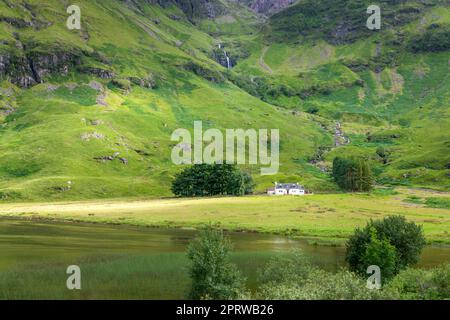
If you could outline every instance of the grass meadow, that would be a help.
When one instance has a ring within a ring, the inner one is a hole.
[[[221,228],[233,231],[245,231],[280,234],[295,237],[300,237],[324,244],[342,244],[352,233],[355,228],[364,226],[369,219],[379,219],[389,215],[404,215],[407,219],[422,225],[426,237],[429,243],[437,243],[450,244],[450,216],[447,193],[412,189],[400,189],[395,190],[383,189],[371,194],[320,194],[301,197],[281,197],[253,196],[237,198],[231,197],[196,199],[124,200],[108,200],[85,202],[30,203],[23,204],[17,203],[0,205],[0,216],[7,217],[36,218],[55,220],[117,224],[177,228],[182,227],[194,228],[211,223],[219,224]],[[417,198],[421,201],[410,201]]]

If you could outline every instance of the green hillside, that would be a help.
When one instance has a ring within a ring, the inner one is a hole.
[[[266,19],[235,1],[124,1],[114,0],[78,1],[81,11],[81,30],[68,30],[66,24],[68,3],[55,0],[0,0],[0,198],[6,201],[76,199],[142,196],[169,196],[172,178],[181,168],[171,163],[171,133],[178,128],[192,129],[194,120],[202,120],[206,128],[280,128],[280,172],[274,176],[259,176],[259,166],[249,166],[260,192],[275,181],[299,181],[316,192],[338,190],[326,171],[335,155],[361,155],[372,161],[378,183],[407,185],[444,189],[449,189],[449,106],[450,96],[449,67],[449,39],[450,11],[444,1],[382,1],[382,6],[390,8],[386,18],[386,27],[377,32],[365,29],[365,8],[357,19],[357,14],[367,1],[344,1],[355,5],[335,7],[323,14],[330,1],[303,1]],[[337,140],[336,128],[339,124],[351,143],[333,148]],[[344,14],[352,18],[344,37],[336,39],[334,29],[342,29]],[[223,48],[228,52],[233,68],[228,69],[224,63]],[[299,22],[307,14],[312,26]]]

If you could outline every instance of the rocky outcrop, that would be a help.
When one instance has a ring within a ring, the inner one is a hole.
[[[254,11],[261,14],[266,14],[266,15],[275,13],[280,11],[281,10],[294,3],[298,1],[296,0],[255,0],[250,3],[250,8]]]
[[[83,73],[89,74],[97,77],[103,79],[111,79],[115,77],[115,73],[113,71],[96,67],[86,67],[79,70],[80,71]]]
[[[105,138],[106,137],[102,134],[97,132],[90,132],[88,133],[83,133],[81,136],[81,140],[84,141],[91,141],[89,140],[94,139],[101,140]]]
[[[143,88],[147,88],[151,89],[156,88],[156,81],[154,75],[150,73],[145,77],[139,78],[141,77],[129,77],[128,79],[130,82]]]
[[[193,62],[189,62],[182,66],[187,71],[188,71],[192,72],[208,81],[216,83],[221,83],[225,81],[226,80],[224,76],[218,71],[210,69],[205,66]]]
[[[176,5],[184,12],[187,17],[191,20],[206,18],[213,19],[219,16],[225,14],[226,10],[225,6],[218,0],[149,0],[150,3],[158,4],[163,7],[168,7],[172,5]],[[127,2],[136,2],[136,0],[124,0]]]
[[[96,67],[82,67],[82,60],[84,56],[89,55],[74,49],[70,49],[58,51],[58,50],[46,52],[42,52],[38,50],[26,50],[25,46],[20,50],[13,50],[0,52],[0,80],[8,80],[18,86],[24,88],[28,88],[39,83],[43,83],[46,78],[52,75],[66,76],[72,71],[77,71],[81,73],[89,74],[104,79],[111,79],[116,75],[113,71]]]
[[[128,165],[129,162],[127,158],[121,157],[117,157],[121,154],[118,152],[116,152],[112,155],[108,156],[104,156],[94,157],[94,159],[100,162],[104,163],[109,161],[113,161],[116,159],[118,159],[122,164],[127,165]]]
[[[19,86],[25,88],[27,88],[37,83],[30,62],[26,57],[22,56],[15,56],[8,53],[0,53],[0,79],[6,79]]]

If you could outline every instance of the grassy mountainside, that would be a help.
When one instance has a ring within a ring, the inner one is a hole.
[[[171,164],[171,132],[180,127],[192,129],[194,120],[203,120],[205,127],[224,128],[281,128],[281,165],[279,175],[260,177],[258,167],[249,167],[261,191],[275,180],[297,180],[316,191],[337,189],[325,171],[336,154],[359,154],[371,159],[380,183],[413,185],[445,189],[449,187],[449,61],[448,40],[449,10],[442,1],[420,1],[382,2],[391,9],[386,28],[369,34],[364,28],[366,15],[362,12],[363,25],[348,27],[344,39],[333,40],[333,28],[339,28],[343,14],[359,10],[365,1],[346,1],[356,6],[337,6],[326,15],[321,14],[328,1],[315,1],[315,12],[307,12],[313,21],[310,29],[296,25],[311,3],[306,0],[274,15],[267,21],[236,1],[129,1],[78,1],[82,15],[82,29],[70,31],[65,27],[67,3],[55,0],[37,1],[19,1],[1,0],[0,8],[0,198],[7,200],[70,199],[147,195],[168,197],[172,176],[181,169]],[[336,138],[336,121],[340,122],[344,134],[350,138],[350,144],[333,149]],[[228,71],[223,65],[219,43],[228,51],[234,67]],[[384,146],[385,156],[381,157],[375,151]],[[400,12],[401,21],[397,23],[396,12]]]
[[[343,132],[349,137],[351,143],[329,152],[319,152],[318,159],[327,168],[335,155],[360,155],[371,160],[379,183],[414,185],[449,188],[449,117],[450,85],[449,81],[450,11],[446,1],[382,1],[380,5],[382,13],[382,27],[380,31],[370,31],[365,26],[367,1],[341,1],[331,6],[329,1],[305,1],[273,16],[268,24],[249,47],[250,54],[248,59],[237,65],[235,70],[243,75],[253,75],[248,78],[240,77],[237,81],[250,92],[272,104],[282,106],[293,111],[310,113],[312,118],[334,131],[334,121],[340,121]],[[326,151],[331,146],[322,146]]]

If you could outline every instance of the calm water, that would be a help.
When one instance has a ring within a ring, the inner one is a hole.
[[[66,259],[85,255],[106,254],[148,254],[172,252],[184,252],[188,243],[196,234],[195,230],[179,229],[167,229],[135,227],[80,223],[69,223],[0,219],[0,270],[6,270],[18,265],[38,262],[44,260]],[[287,252],[293,249],[301,249],[317,264],[328,269],[334,269],[344,264],[345,247],[320,246],[312,245],[305,240],[293,240],[282,236],[240,232],[238,233],[228,233],[234,245],[234,251],[255,252]],[[450,246],[427,246],[423,251],[419,267],[430,267],[450,261]]]
[[[12,298],[64,298],[151,298],[173,299],[184,298],[189,284],[185,254],[187,244],[196,234],[195,230],[144,228],[95,224],[69,223],[0,219],[0,300],[2,285],[10,290],[3,297],[7,299]],[[313,263],[329,270],[335,270],[344,264],[345,247],[310,246],[305,240],[292,240],[281,236],[250,233],[229,233],[236,253],[234,257],[235,261],[248,279],[248,286],[253,289],[256,285],[256,270],[267,262],[269,258],[279,253],[288,252],[292,249],[302,249],[311,259]],[[70,296],[65,286],[65,266],[80,263],[99,281],[76,296]],[[450,262],[450,246],[429,246],[424,249],[419,266],[428,267]],[[111,290],[106,292],[99,289],[104,287],[105,278],[111,281]],[[106,261],[119,257],[116,264],[102,265]],[[129,283],[130,288],[121,293],[124,283]],[[52,273],[58,273],[58,280],[53,280]],[[151,283],[143,283],[142,278],[151,279]],[[42,283],[48,289],[39,291]],[[132,288],[134,280],[139,291]],[[145,277],[138,274],[145,273]],[[138,260],[142,258],[150,260]]]

